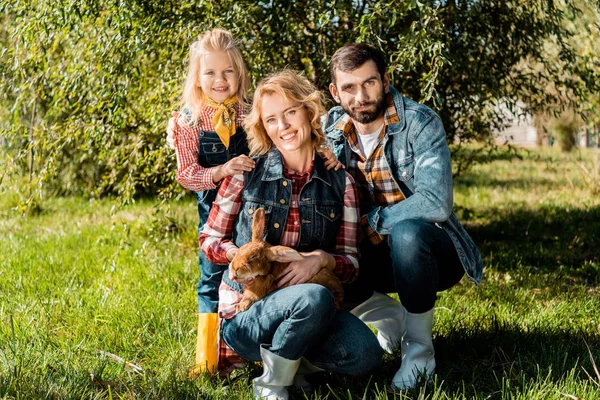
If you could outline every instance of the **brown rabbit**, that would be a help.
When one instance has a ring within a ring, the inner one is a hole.
[[[252,228],[252,241],[239,248],[229,267],[229,278],[243,285],[243,300],[236,306],[238,311],[245,311],[255,302],[277,289],[275,279],[285,268],[292,261],[300,260],[304,257],[294,249],[284,246],[273,246],[263,240],[265,217],[264,209],[260,208],[254,212]],[[344,294],[342,285],[338,277],[330,270],[323,268],[306,283],[315,283],[326,287],[334,297],[336,309],[342,309]]]

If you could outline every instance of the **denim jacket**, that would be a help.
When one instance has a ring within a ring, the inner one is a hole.
[[[481,256],[472,240],[452,211],[453,199],[452,170],[450,154],[442,121],[436,113],[428,107],[403,97],[395,88],[390,87],[399,122],[387,126],[386,137],[383,142],[385,159],[399,189],[406,199],[388,207],[377,207],[368,213],[368,222],[375,231],[382,235],[388,235],[394,225],[408,219],[418,219],[435,223],[446,231],[453,242],[468,277],[478,286],[482,278],[483,263]],[[340,161],[345,164],[349,158],[351,150],[341,130],[335,128],[345,113],[339,105],[328,112],[326,124],[326,133],[329,144]]]
[[[245,173],[241,208],[234,226],[233,242],[239,247],[251,240],[251,229],[254,211],[259,208],[265,208],[265,241],[276,245],[280,242],[289,213],[292,183],[283,173],[283,165],[280,152],[274,146],[267,155],[257,158],[255,167],[252,171]],[[321,156],[315,155],[313,170],[311,176],[300,192],[298,206],[301,219],[298,251],[311,251],[317,249],[333,252],[336,244],[336,238],[342,220],[345,188],[345,171],[328,171]]]
[[[234,223],[233,242],[239,247],[251,241],[253,214],[259,208],[265,208],[265,240],[272,244],[279,244],[288,218],[292,191],[292,181],[284,176],[281,154],[274,146],[266,155],[256,158],[256,164],[253,170],[244,174],[244,188],[239,213]],[[336,238],[342,221],[345,189],[345,170],[335,171],[326,169],[323,159],[316,153],[311,177],[300,191],[298,206],[301,220],[299,240],[296,250],[303,252],[319,249],[329,252],[335,252]],[[222,280],[237,291],[241,291],[241,286],[230,280],[226,271]]]

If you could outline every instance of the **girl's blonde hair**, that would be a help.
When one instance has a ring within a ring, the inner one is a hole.
[[[239,47],[238,41],[235,40],[229,31],[217,28],[199,35],[198,40],[192,43],[190,47],[188,70],[186,80],[184,84],[182,98],[182,107],[187,108],[191,114],[193,122],[196,118],[198,113],[203,103],[203,93],[199,83],[201,71],[201,57],[209,53],[221,51],[227,52],[231,59],[238,74],[238,89],[237,93],[238,101],[245,104],[250,83],[247,68],[243,60]]]
[[[261,101],[265,95],[279,94],[288,100],[299,103],[307,109],[309,118],[311,122],[311,137],[314,149],[321,153],[327,146],[325,142],[325,136],[321,125],[320,116],[326,113],[323,104],[322,93],[304,76],[292,70],[286,69],[266,77],[259,83],[254,94],[251,111],[244,120],[244,127],[246,131],[251,156],[259,156],[267,153],[273,144],[267,133],[261,118]]]

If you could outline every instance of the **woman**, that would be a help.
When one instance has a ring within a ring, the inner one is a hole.
[[[285,70],[264,79],[256,89],[252,110],[245,122],[251,156],[257,156],[254,171],[229,177],[223,183],[200,238],[202,250],[213,263],[227,264],[234,258],[238,247],[250,241],[253,211],[258,208],[265,208],[266,242],[295,248],[304,255],[303,260],[290,263],[279,278],[278,285],[281,289],[256,302],[246,311],[237,314],[234,307],[242,298],[240,285],[231,281],[226,272],[221,285],[219,313],[222,319],[219,336],[227,346],[246,360],[263,361],[264,373],[253,381],[255,398],[287,399],[286,386],[292,385],[295,376],[324,370],[352,375],[364,374],[379,364],[383,353],[373,333],[351,313],[335,311],[332,295],[322,286],[305,283],[322,268],[329,268],[345,283],[355,280],[358,270],[357,237],[359,218],[356,189],[352,178],[344,171],[327,170],[318,151],[326,145],[319,118],[325,112],[321,100],[321,95],[307,79],[292,71]],[[221,356],[220,368],[228,367]]]

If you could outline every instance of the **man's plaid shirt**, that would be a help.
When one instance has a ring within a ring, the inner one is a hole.
[[[392,205],[405,199],[393,178],[384,155],[384,147],[388,137],[386,133],[387,125],[400,122],[394,104],[392,94],[387,94],[386,99],[386,108],[384,116],[384,127],[379,136],[378,141],[370,156],[366,159],[362,154],[354,124],[348,113],[341,119],[336,128],[342,131],[352,151],[350,158],[347,162],[347,170],[355,179],[358,191],[359,201],[361,208],[361,215],[365,215],[374,208]],[[378,235],[368,228],[370,240],[375,240],[371,235]]]

